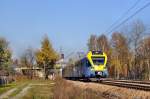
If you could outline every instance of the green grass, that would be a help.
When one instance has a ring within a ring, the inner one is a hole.
[[[53,85],[54,87],[53,81],[47,80],[35,80],[31,82],[33,83],[32,84],[31,87],[28,91],[26,95],[21,98],[23,99],[52,99],[53,97]]]
[[[21,92],[24,88],[30,84],[31,84],[31,87],[26,94],[22,99],[51,99],[53,97],[53,93],[52,92],[54,84],[53,84],[54,82],[50,80],[30,80],[24,79],[26,80],[23,80],[15,82],[12,83],[4,86],[0,86],[0,95],[6,92],[11,89],[16,88],[16,90],[9,95],[9,98],[14,97]]]
[[[15,96],[22,91],[23,88],[27,86],[30,82],[31,81],[24,81],[26,82],[21,82],[20,85],[17,86],[17,89],[8,97],[14,97]]]
[[[16,90],[10,94],[12,95],[8,96],[11,97],[17,95],[27,84],[31,81],[27,79],[23,79],[25,80],[18,80],[9,84],[1,86],[0,87],[0,95],[1,95],[6,92],[14,88],[16,88]]]
[[[19,86],[19,82],[14,82],[9,84],[1,86],[0,87],[0,95],[9,90],[17,86],[18,84]]]

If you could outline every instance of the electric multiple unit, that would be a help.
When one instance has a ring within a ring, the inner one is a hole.
[[[63,77],[68,78],[104,78],[108,77],[108,73],[106,63],[107,65],[107,56],[104,52],[100,51],[89,51],[86,56],[82,58],[82,59],[78,61],[73,65],[69,66],[66,66],[63,70]]]

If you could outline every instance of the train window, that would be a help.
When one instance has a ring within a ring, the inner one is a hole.
[[[93,60],[94,65],[103,65],[105,60],[105,57],[92,57],[92,62]]]

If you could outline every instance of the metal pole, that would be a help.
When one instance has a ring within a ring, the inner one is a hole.
[[[150,69],[149,58],[147,62],[148,66],[148,80],[150,80]]]
[[[44,79],[46,79],[46,71],[45,64],[45,60],[44,62]]]

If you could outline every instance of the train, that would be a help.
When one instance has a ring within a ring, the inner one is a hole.
[[[83,58],[78,60],[79,61],[76,61],[74,65],[70,65],[63,68],[62,71],[62,75],[64,78],[73,79],[79,79],[96,78],[100,79],[102,78],[106,78],[108,77],[107,62],[107,57],[106,53],[105,53],[102,51],[89,51]]]

